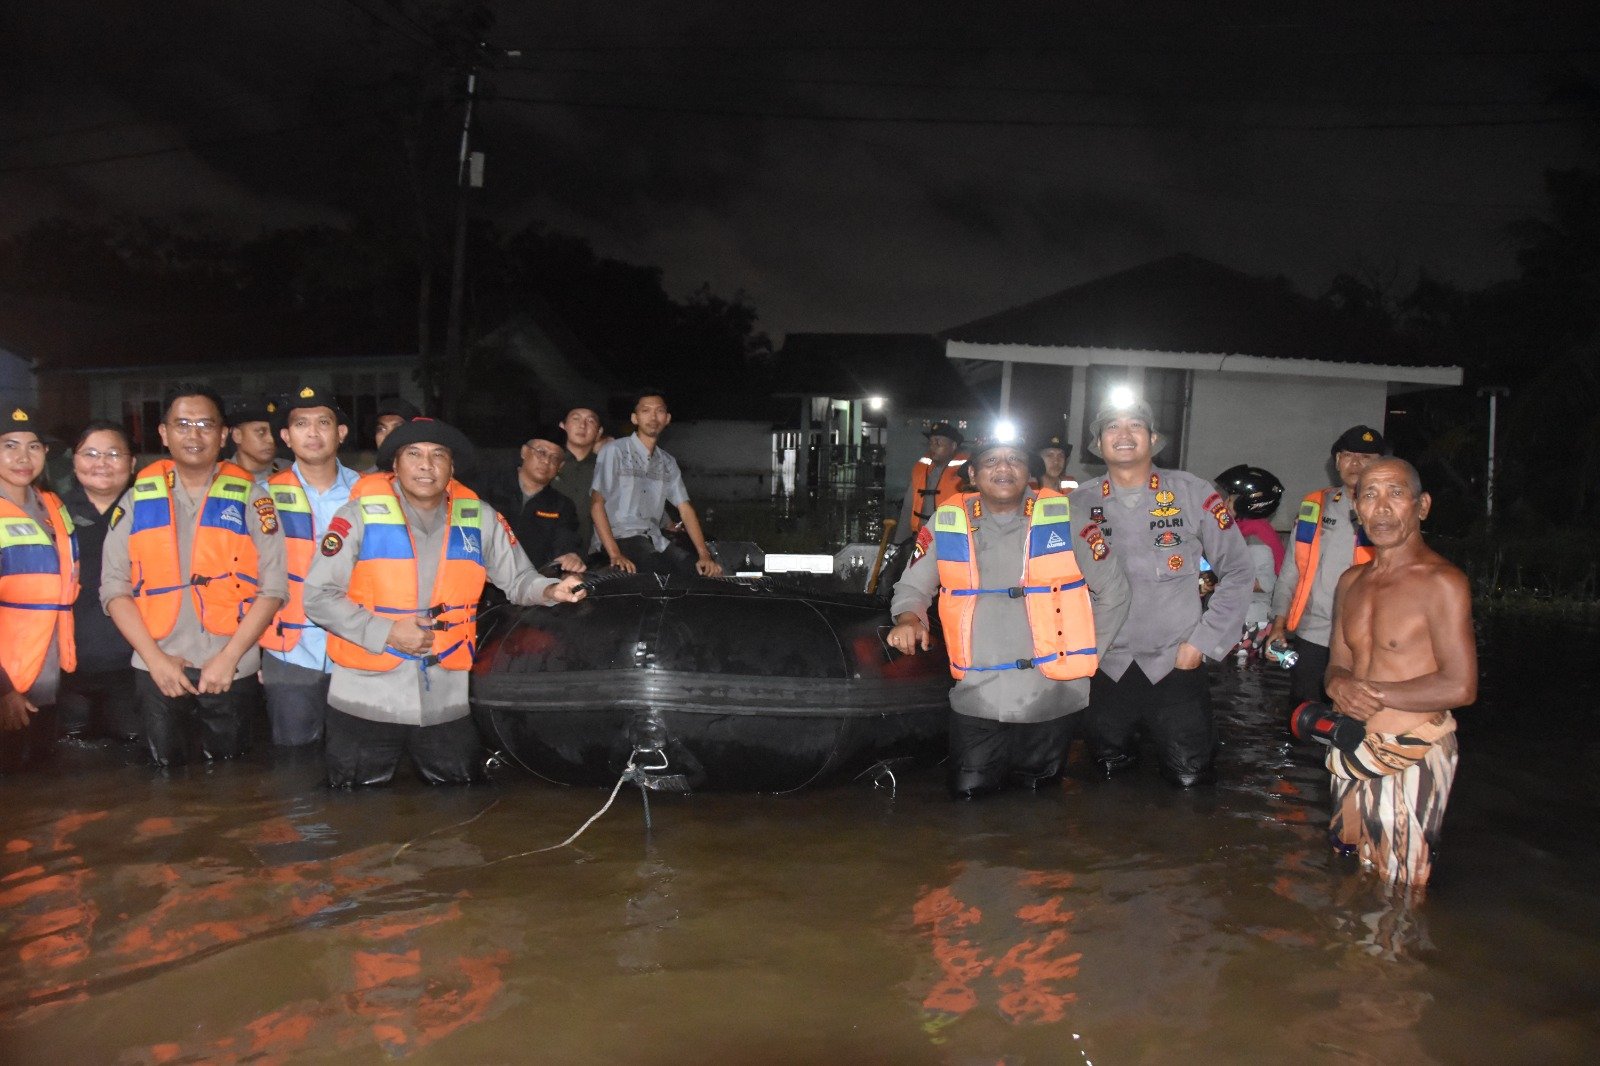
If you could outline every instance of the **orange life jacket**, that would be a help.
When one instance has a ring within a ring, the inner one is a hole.
[[[221,462],[200,508],[191,550],[189,574],[181,574],[172,495],[176,465],[168,458],[141,469],[133,487],[129,551],[133,582],[132,596],[149,633],[156,641],[168,636],[177,624],[183,591],[191,588],[195,610],[204,630],[219,636],[233,636],[254,598],[259,581],[259,556],[249,533],[253,480],[248,472],[232,463]]]
[[[412,656],[387,647],[376,655],[330,631],[327,650],[333,661],[345,667],[369,671],[387,671],[406,660],[458,670],[470,669],[475,653],[477,605],[486,581],[481,500],[473,491],[453,480],[447,486],[445,504],[449,510],[449,523],[429,606],[418,606],[418,570],[413,539],[394,487],[395,476],[387,472],[364,475],[352,489],[351,500],[357,504],[363,525],[360,548],[347,591],[348,598],[380,616],[427,614],[436,633],[433,652],[426,656]]]
[[[969,459],[965,453],[957,453],[935,477],[932,460],[927,455],[920,458],[912,473],[910,487],[911,507],[910,534],[916,534],[924,524],[923,512],[931,515],[939,503],[960,491],[962,478],[960,472]],[[929,478],[934,477],[934,482],[930,487]]]
[[[1020,568],[1020,585],[1006,588],[980,588],[973,527],[982,517],[981,496],[973,492],[943,503],[934,514],[933,532],[940,583],[939,612],[953,677],[961,679],[967,671],[1039,668],[1045,676],[1057,680],[1085,679],[1096,671],[1098,660],[1091,599],[1072,548],[1072,531],[1068,498],[1048,490],[1026,496],[1024,506],[1028,522],[1025,558]],[[1033,641],[1032,657],[991,665],[971,664],[971,629],[978,595],[1003,595],[1024,600]]]
[[[58,656],[62,672],[75,671],[76,659],[72,606],[78,594],[78,552],[73,523],[62,502],[53,492],[39,492],[54,538],[35,519],[9,501],[0,498],[0,661],[15,691],[26,692],[37,680],[46,659],[52,637],[58,637]]]
[[[1286,628],[1292,631],[1297,628],[1309,601],[1320,556],[1322,528],[1321,519],[1331,489],[1326,488],[1309,493],[1302,502],[1294,531],[1294,553],[1298,571],[1296,588],[1286,618]],[[1357,525],[1352,565],[1370,562],[1375,553],[1362,528]],[[1337,502],[1342,489],[1333,496]]]
[[[259,641],[261,647],[285,654],[298,644],[301,631],[310,626],[304,614],[304,583],[312,561],[315,545],[313,514],[308,495],[293,469],[288,468],[268,478],[268,487],[285,540],[287,579],[287,596],[282,607]]]

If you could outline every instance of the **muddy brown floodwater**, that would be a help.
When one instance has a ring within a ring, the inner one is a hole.
[[[562,840],[604,803],[605,791],[565,790],[509,773],[492,787],[432,791],[416,783],[345,796],[317,786],[318,767],[260,757],[163,780],[112,749],[71,749],[50,772],[0,780],[0,1063],[538,1063],[1589,1063],[1600,1060],[1600,800],[1600,741],[1585,684],[1595,629],[1500,619],[1485,627],[1483,699],[1461,717],[1462,762],[1434,886],[1421,904],[1384,891],[1325,846],[1326,774],[1283,734],[1284,678],[1260,669],[1216,668],[1213,695],[1224,741],[1219,787],[1182,793],[1161,784],[1148,763],[1126,781],[1069,780],[1047,791],[960,805],[946,800],[937,768],[904,769],[892,790],[864,780],[792,795],[654,795],[650,834],[633,786],[571,848],[521,854]]]

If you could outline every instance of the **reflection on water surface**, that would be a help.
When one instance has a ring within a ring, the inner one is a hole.
[[[1148,766],[1126,781],[1069,780],[1043,793],[952,805],[935,769],[900,771],[895,791],[860,782],[790,796],[654,795],[647,838],[637,794],[628,792],[572,848],[521,854],[564,838],[604,802],[604,791],[567,791],[515,776],[492,788],[433,792],[417,784],[349,796],[318,789],[314,765],[245,760],[165,781],[109,750],[70,750],[51,773],[0,781],[0,1061],[10,1064],[78,1062],[681,1062],[692,1056],[732,1063],[1592,1062],[1600,1048],[1597,1000],[1600,746],[1554,669],[1577,669],[1545,631],[1492,626],[1482,704],[1462,716],[1463,761],[1434,886],[1422,902],[1380,887],[1324,847],[1327,783],[1312,754],[1290,749],[1281,729],[1282,677],[1223,666],[1213,689],[1225,741],[1220,787],[1183,794],[1167,788]]]

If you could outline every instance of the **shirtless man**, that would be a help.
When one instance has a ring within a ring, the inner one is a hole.
[[[1419,527],[1432,505],[1413,466],[1400,459],[1380,459],[1366,468],[1357,485],[1356,510],[1376,553],[1371,562],[1348,569],[1337,586],[1326,689],[1336,711],[1365,723],[1366,739],[1350,754],[1330,746],[1326,765],[1332,774],[1333,808],[1329,836],[1345,853],[1354,850],[1389,881],[1426,884],[1457,762],[1456,724],[1451,710],[1474,702],[1477,689],[1477,666],[1468,577],[1425,544]]]

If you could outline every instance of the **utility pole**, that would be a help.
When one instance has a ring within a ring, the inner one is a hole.
[[[1484,386],[1477,389],[1477,396],[1488,398],[1488,440],[1485,494],[1485,519],[1492,524],[1496,471],[1496,437],[1497,401],[1499,397],[1508,395],[1509,389],[1503,386]]]
[[[482,186],[482,154],[471,152],[471,131],[477,92],[478,68],[475,62],[467,71],[465,103],[458,158],[456,218],[443,374],[438,377],[442,382],[441,396],[445,409],[442,413],[448,417],[454,417],[454,403],[461,372],[462,332],[462,309],[464,298],[465,257],[469,212],[469,189]]]

